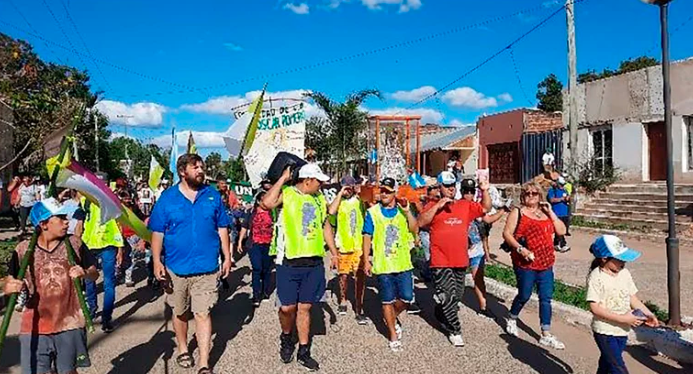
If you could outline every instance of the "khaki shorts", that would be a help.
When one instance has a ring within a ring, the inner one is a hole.
[[[173,308],[173,311],[176,316],[181,316],[190,311],[194,314],[207,314],[217,302],[218,298],[218,291],[217,284],[219,277],[219,272],[215,273],[182,277],[176,275],[169,270],[173,292],[166,296],[166,303]]]

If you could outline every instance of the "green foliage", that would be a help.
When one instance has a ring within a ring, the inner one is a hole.
[[[539,102],[537,106],[539,109],[548,112],[552,112],[561,111],[563,102],[562,95],[563,84],[560,81],[554,74],[551,74],[538,84],[538,90],[536,96]]]
[[[245,171],[245,167],[242,158],[235,158],[231,157],[228,161],[224,163],[223,168],[225,172],[226,177],[232,181],[236,182],[247,181],[248,179]]]
[[[316,150],[318,160],[331,161],[338,161],[338,174],[343,174],[346,170],[347,160],[359,158],[365,154],[366,146],[364,132],[367,126],[367,113],[361,111],[360,107],[367,98],[373,96],[382,99],[382,94],[377,90],[368,89],[349,94],[343,103],[335,102],[323,93],[313,92],[304,95],[311,98],[318,107],[324,111],[326,117],[323,122],[314,118],[310,124],[310,130],[307,130],[306,139],[307,146]],[[320,148],[320,153],[315,147]]]
[[[658,320],[664,322],[669,321],[669,317],[668,312],[650,301],[645,301],[644,303],[647,308],[656,316]]]
[[[15,248],[18,243],[16,240],[6,240],[4,241],[0,241],[0,278],[7,276],[7,268],[6,264],[8,263]]]
[[[144,144],[139,140],[131,138],[121,137],[111,139],[110,143],[106,143],[106,149],[107,162],[106,167],[101,169],[106,171],[110,179],[122,174],[118,167],[121,160],[131,159],[132,163],[133,173],[135,178],[140,178],[147,180],[149,173],[152,154],[162,167],[167,168],[168,162],[166,158],[159,147],[153,144]],[[80,163],[84,163],[82,159],[80,156]]]
[[[625,231],[640,232],[644,233],[653,231],[652,228],[646,225],[635,225],[622,223],[600,222],[588,220],[581,216],[572,216],[571,222],[571,226],[599,229],[602,230]]]
[[[218,152],[211,152],[205,159],[205,165],[207,174],[212,178],[216,179],[218,175],[224,172],[224,167],[222,157]]]
[[[625,60],[621,62],[619,67],[617,70],[605,69],[599,73],[592,69],[578,76],[578,83],[586,83],[634,71],[658,65],[659,61],[655,58],[642,56],[637,58]]]
[[[622,172],[620,168],[610,165],[605,165],[598,159],[589,155],[585,155],[577,159],[568,159],[565,163],[565,170],[569,171],[569,179],[572,180],[575,186],[583,188],[587,193],[591,194],[599,191],[603,191],[611,185],[619,181],[622,177]]]

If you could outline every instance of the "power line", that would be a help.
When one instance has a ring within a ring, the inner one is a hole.
[[[37,31],[33,26],[32,24],[25,16],[12,0],[8,0],[9,4],[13,8],[32,31],[37,32]],[[58,54],[52,49],[48,43],[44,42],[43,44],[46,46],[47,50],[51,52],[56,58],[57,60],[63,64],[65,64],[64,60],[60,58]]]
[[[162,79],[137,72],[98,58],[94,56],[94,61],[106,66],[146,79],[179,87],[186,89],[187,90],[181,92],[186,92],[197,91],[207,93],[206,90],[184,85],[174,82],[167,81]],[[72,47],[67,47],[47,39],[40,35],[23,29],[17,26],[4,21],[0,19],[0,23],[8,27],[24,33],[56,47],[70,52],[79,56],[89,57],[84,54],[76,50]]]
[[[72,49],[72,50],[76,50],[69,37],[54,13],[46,1],[47,0],[42,0],[42,2],[47,10],[50,14],[53,19],[56,23],[62,34]],[[88,66],[82,58],[80,54],[77,54],[78,58],[82,64],[86,69]]]
[[[526,99],[530,106],[534,106],[534,102],[530,99],[525,89],[524,88],[518,66],[517,62],[514,55],[514,48],[510,48],[509,51],[509,55],[513,65],[514,69],[515,75],[517,79],[519,87],[525,99]]]
[[[47,43],[81,56],[89,57],[95,62],[146,79],[170,85],[182,89],[135,95],[115,95],[122,98],[129,97],[156,96],[192,92],[196,91],[206,93],[211,89],[221,88],[259,80],[300,72],[347,61],[421,43],[427,41],[469,30],[515,17],[521,14],[529,14],[547,9],[543,5],[539,5],[509,14],[495,17],[468,25],[455,27],[448,30],[397,43],[390,45],[356,53],[299,67],[230,82],[209,86],[205,88],[197,88],[184,85],[143,74],[121,66],[78,52],[68,39],[71,48],[66,47],[42,37],[36,32],[29,32],[9,23],[0,20],[3,25],[35,37]]]
[[[79,39],[84,47],[89,57],[96,68],[99,74],[106,85],[111,91],[112,89],[109,82],[106,78],[101,69],[94,59],[92,54],[89,48],[80,33],[75,22],[74,21],[68,8],[64,2],[61,0],[59,1],[63,8],[65,12],[67,17]]]
[[[441,88],[432,93],[408,107],[405,109],[409,110],[437,96],[441,93],[487,64],[525,38],[544,25],[550,20],[564,10],[565,5],[556,10],[533,27],[515,39],[506,46],[498,50],[480,63],[456,78],[446,84]],[[575,4],[589,0],[574,0],[573,3]]]

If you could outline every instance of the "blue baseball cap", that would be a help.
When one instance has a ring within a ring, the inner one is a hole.
[[[456,183],[456,179],[454,174],[452,172],[448,171],[443,171],[438,175],[437,180],[439,184],[447,186],[453,185]]]
[[[53,198],[49,198],[36,203],[32,208],[30,212],[30,219],[33,226],[36,227],[42,222],[54,216],[69,215],[75,212],[77,208],[75,205],[63,205]]]
[[[614,258],[626,262],[630,262],[634,261],[640,257],[641,253],[626,246],[620,238],[614,235],[600,235],[593,243],[590,248],[590,252],[597,258]]]

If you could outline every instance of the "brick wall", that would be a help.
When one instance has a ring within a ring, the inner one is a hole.
[[[524,133],[537,133],[550,131],[563,128],[562,113],[548,113],[540,111],[525,111],[525,126]]]

